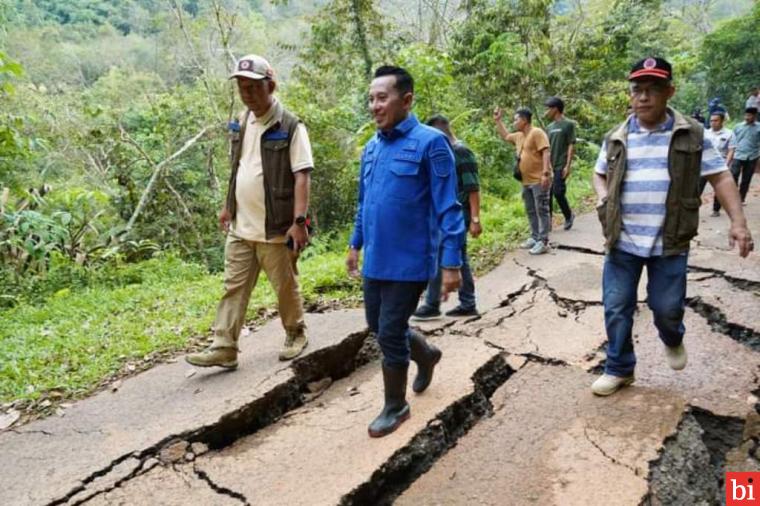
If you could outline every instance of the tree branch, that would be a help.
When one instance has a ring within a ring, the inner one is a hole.
[[[125,230],[130,231],[137,219],[142,212],[157,181],[163,168],[181,155],[191,147],[207,132],[210,127],[205,127],[199,131],[196,135],[187,141],[182,147],[167,158],[157,164],[152,159],[138,143],[119,125],[122,140],[136,148],[141,155],[153,168],[153,172],[149,181],[139,200],[138,204],[129,220]]]
[[[192,213],[186,205],[183,198],[166,177],[162,180],[173,195],[186,216],[187,220],[187,224],[192,231],[197,240],[198,252],[202,257],[205,263],[208,263],[204,250],[204,246],[201,238],[202,234],[197,229],[194,222]]]
[[[208,98],[215,116],[220,123],[222,119],[213,96],[212,89],[207,77],[208,73],[206,68],[202,65],[196,53],[195,47],[185,26],[182,14],[182,8],[178,5],[176,0],[168,0],[169,5],[177,19],[178,25],[184,36],[186,42],[190,51],[190,55],[194,65],[200,73],[201,79],[207,92]]]

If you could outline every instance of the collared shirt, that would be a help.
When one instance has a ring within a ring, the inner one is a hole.
[[[666,203],[670,182],[668,155],[673,132],[674,119],[670,114],[664,123],[651,130],[647,130],[639,125],[636,116],[629,117],[627,141],[627,165],[621,190],[622,229],[619,240],[614,247],[625,252],[642,257],[662,256],[663,250],[663,239],[662,235],[666,212]],[[705,134],[703,141],[703,149],[700,176],[707,176],[727,170],[724,160],[715,148],[709,137]],[[607,146],[604,142],[596,164],[595,172],[601,175],[607,175]]]
[[[440,245],[442,267],[461,267],[461,242],[464,231],[464,222],[461,207],[457,200],[457,181],[454,158],[447,139],[440,131],[421,124],[414,115],[410,115],[388,132],[378,131],[365,147],[362,155],[359,183],[359,195],[354,230],[349,244],[355,249],[364,248],[363,274],[366,278],[394,281],[426,281],[434,277],[439,264],[438,253]]]
[[[711,128],[705,129],[705,136],[710,138],[713,144],[724,159],[727,157],[729,146],[729,142],[733,131],[724,127],[718,132],[713,131]]]
[[[287,239],[283,236],[267,239],[265,226],[266,215],[264,179],[261,152],[261,137],[268,129],[282,119],[282,105],[276,100],[265,114],[258,118],[251,112],[246,128],[242,146],[240,163],[236,178],[235,194],[237,205],[236,217],[231,227],[231,234],[242,239],[259,242],[284,243]],[[300,123],[294,132],[289,148],[291,168],[294,173],[306,169],[314,167],[310,142],[305,126]]]
[[[729,149],[735,149],[734,154],[734,159],[741,160],[753,160],[760,157],[760,123],[756,122],[749,124],[745,122],[735,127],[729,145]]]

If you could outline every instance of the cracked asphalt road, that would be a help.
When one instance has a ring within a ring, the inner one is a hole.
[[[508,253],[501,265],[476,282],[481,317],[463,320],[443,319],[418,326],[445,353],[429,390],[420,396],[408,392],[413,416],[394,434],[376,441],[366,436],[366,426],[380,408],[382,391],[379,362],[365,331],[361,309],[308,316],[312,343],[305,357],[285,367],[275,359],[281,338],[277,320],[243,339],[240,370],[230,374],[203,370],[189,376],[187,364],[165,364],[127,380],[117,392],[104,392],[74,405],[63,418],[53,417],[0,433],[0,504],[286,504],[290,505],[367,504],[550,504],[565,505],[712,504],[720,494],[723,470],[759,470],[760,424],[757,408],[760,385],[760,255],[743,260],[723,246],[728,220],[711,218],[705,205],[701,231],[690,257],[686,344],[691,362],[682,373],[668,369],[641,289],[634,336],[638,359],[636,384],[609,398],[595,398],[588,388],[604,362],[605,338],[601,302],[602,241],[595,215],[579,216],[572,231],[554,233],[552,253],[534,258],[522,251]],[[760,201],[756,187],[745,209],[754,235],[760,238]],[[327,378],[316,393],[308,386]]]

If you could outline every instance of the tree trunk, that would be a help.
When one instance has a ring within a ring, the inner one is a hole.
[[[356,39],[363,57],[365,66],[365,74],[368,80],[370,80],[372,75],[372,69],[373,65],[369,51],[364,23],[362,16],[362,9],[361,0],[351,0],[351,10],[353,15],[356,33]]]

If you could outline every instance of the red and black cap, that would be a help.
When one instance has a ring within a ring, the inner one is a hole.
[[[663,58],[655,57],[647,57],[634,64],[629,74],[628,79],[630,81],[648,77],[651,78],[667,80],[672,80],[672,67],[670,63]]]

